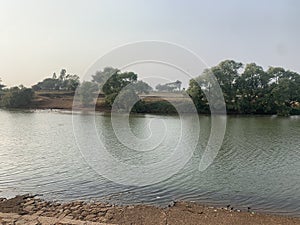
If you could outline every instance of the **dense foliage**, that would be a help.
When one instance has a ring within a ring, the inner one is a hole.
[[[132,112],[139,113],[145,113],[164,114],[177,114],[177,112],[175,108],[170,102],[163,100],[153,102],[153,101],[146,102],[148,101],[140,101],[135,104],[132,110]]]
[[[57,77],[56,73],[53,74],[52,78],[47,78],[42,81],[37,83],[37,84],[32,86],[32,87],[35,91],[44,90],[49,91],[56,90],[75,91],[78,86],[79,86],[80,82],[79,76],[75,75],[67,74],[66,70],[64,69],[62,69],[59,76]]]
[[[163,92],[170,92],[179,91],[181,90],[181,86],[182,82],[178,80],[177,80],[174,82],[163,84],[159,84],[155,87],[156,89],[157,90]]]
[[[271,67],[265,70],[260,66],[254,63],[243,65],[242,63],[231,60],[226,60],[211,68],[204,70],[201,75],[189,81],[189,86],[186,92],[192,99],[196,108],[199,113],[209,113],[212,107],[217,107],[223,103],[217,100],[221,97],[224,98],[227,112],[237,114],[266,114],[289,115],[296,114],[300,115],[300,74],[278,67]],[[100,93],[105,96],[105,101],[107,105],[111,107],[115,104],[119,110],[148,113],[176,113],[175,107],[171,103],[161,100],[150,102],[140,100],[138,94],[148,94],[152,89],[145,81],[137,80],[138,76],[135,72],[121,72],[120,70],[110,67],[106,67],[101,71],[97,71],[92,77],[92,81],[86,81],[80,84],[78,75],[70,75],[63,69],[58,77],[54,73],[52,78],[47,78],[32,87],[32,89],[21,86],[10,88],[5,88],[0,79],[0,105],[8,108],[29,107],[34,95],[34,90],[70,90],[74,91],[77,87],[81,102],[85,106],[90,106]],[[161,91],[172,91],[181,89],[181,82],[178,80],[172,83],[158,85]],[[180,102],[176,107],[188,112],[190,106],[185,102]],[[218,85],[223,92],[218,92]]]
[[[29,107],[32,100],[34,96],[34,91],[30,88],[26,88],[22,86],[18,86],[20,87],[14,87],[5,90],[3,95],[1,98],[1,106],[9,108],[25,108]]]
[[[138,94],[148,94],[153,90],[151,86],[147,83],[141,80],[137,81],[137,82],[133,84],[133,88],[137,93]]]
[[[78,89],[78,93],[80,98],[81,103],[85,106],[88,106],[92,104],[95,97],[97,97],[98,86],[95,83],[87,81],[84,81],[80,86]]]
[[[132,105],[132,102],[139,100],[138,94],[148,93],[153,89],[145,82],[141,81],[137,81],[137,75],[133,72],[121,72],[120,70],[110,67],[106,67],[101,71],[97,71],[95,75],[92,75],[92,81],[98,84],[100,89],[105,96],[105,101],[108,106],[112,106],[115,101],[117,96],[120,95],[115,103],[118,109],[127,110],[130,105]]]
[[[257,65],[254,63],[248,64],[243,68],[243,64],[232,60],[226,60],[216,66],[206,70],[198,77],[191,80],[187,92],[192,97],[197,109],[201,113],[209,113],[209,107],[207,99],[214,94],[213,83],[211,78],[213,73],[222,90],[228,113],[249,114],[276,114],[281,115],[300,114],[299,101],[300,103],[300,74],[278,67],[270,67],[266,72],[262,67]]]

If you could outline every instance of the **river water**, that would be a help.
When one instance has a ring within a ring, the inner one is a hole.
[[[113,128],[110,115],[100,114],[77,113],[73,115],[69,112],[37,111],[8,111],[0,110],[0,196],[9,197],[22,193],[42,194],[44,198],[52,200],[66,201],[78,199],[87,200],[98,200],[121,204],[130,204],[141,203],[165,206],[174,200],[195,201],[204,204],[223,206],[230,205],[243,210],[249,207],[254,211],[296,216],[300,216],[300,117],[242,116],[228,116],[226,131],[222,146],[212,164],[204,171],[199,171],[199,162],[204,151],[209,137],[211,120],[210,116],[199,116],[200,125],[200,132],[198,142],[190,159],[184,167],[167,179],[161,180],[157,183],[144,186],[138,186],[119,184],[112,181],[93,168],[86,157],[87,151],[81,149],[78,139],[86,140],[87,146],[94,143],[88,137],[92,127],[101,133],[101,141],[109,153],[119,160],[134,165],[154,163],[168,157],[176,146],[176,142],[182,137],[187,142],[195,133],[199,124],[191,122],[188,118],[181,119],[177,116],[141,115],[131,116],[129,122],[131,130],[138,137],[147,141],[138,144],[134,143],[135,139],[125,139],[127,147],[117,139],[115,129],[119,129],[118,135],[122,135],[123,117],[116,116],[115,123],[121,126]],[[145,152],[130,150],[129,145],[142,149],[157,143],[155,151]],[[183,133],[178,132],[183,122],[191,127]],[[112,172],[117,169],[106,164],[106,171]],[[157,176],[163,172],[158,168],[156,172]],[[80,129],[74,129],[74,120]],[[124,130],[123,134],[126,138],[128,131]],[[99,155],[95,156],[100,164]]]

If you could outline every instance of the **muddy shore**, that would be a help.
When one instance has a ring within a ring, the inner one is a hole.
[[[0,220],[1,224],[94,224],[142,224],[146,225],[161,224],[176,225],[191,224],[191,225],[212,224],[300,224],[300,218],[295,218],[282,216],[259,214],[251,211],[251,208],[246,212],[241,212],[238,210],[233,210],[229,207],[221,208],[209,207],[189,202],[176,202],[168,207],[164,208],[144,205],[120,206],[112,205],[107,203],[95,202],[89,202],[77,201],[66,203],[62,203],[45,201],[36,197],[26,195],[24,196],[17,196],[11,199],[0,198]]]

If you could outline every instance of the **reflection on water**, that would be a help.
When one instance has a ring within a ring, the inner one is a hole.
[[[198,168],[201,157],[208,140],[210,129],[210,116],[200,116],[200,135],[196,151],[188,164],[178,173],[165,181],[145,187],[122,186],[105,179],[92,170],[84,160],[76,144],[72,124],[72,114],[44,111],[31,113],[0,111],[0,195],[9,196],[28,192],[42,194],[48,199],[66,200],[81,199],[99,199],[123,204],[132,203],[167,204],[172,200],[188,200],[219,205],[225,205],[230,204],[241,208],[250,206],[257,211],[273,212],[300,216],[300,117],[285,118],[275,117],[228,117],[226,135],[222,146],[213,164],[203,172],[199,172]],[[119,142],[114,134],[109,116],[98,114],[95,119],[97,129],[103,133],[104,143],[115,157],[125,162],[140,164],[151,163],[162,160],[168,156],[178,141],[178,129],[180,129],[180,122],[178,117],[155,116],[149,115],[130,117],[130,126],[134,134],[148,141],[149,148],[159,144],[158,150],[147,152],[140,152],[126,148]],[[87,133],[83,128],[89,126],[88,122],[91,115],[76,114],[77,121],[81,121],[83,136]],[[190,133],[185,133],[183,137],[187,138],[192,135],[194,123],[190,123]],[[153,122],[149,128],[149,121],[154,118],[162,123]],[[161,140],[164,134],[168,139],[167,143]],[[170,129],[164,129],[165,125],[174,128]],[[119,120],[120,129],[123,125]],[[152,131],[154,136],[149,139]],[[134,145],[127,139],[129,145]],[[139,149],[144,146],[134,146]]]

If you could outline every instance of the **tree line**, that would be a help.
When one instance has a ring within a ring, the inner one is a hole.
[[[48,91],[58,90],[61,91],[75,91],[76,89],[80,84],[80,79],[78,75],[67,74],[67,73],[66,69],[62,69],[58,77],[55,72],[54,74],[53,72],[52,78],[47,78],[40,82],[39,82],[31,87],[35,91],[43,91],[41,90]]]
[[[104,94],[105,98],[105,103],[111,108],[118,95],[117,102],[114,104],[119,104],[119,108],[120,107],[125,110],[128,110],[129,104],[130,101],[139,100],[138,94],[146,94],[153,90],[151,86],[145,82],[137,79],[138,75],[133,72],[122,72],[118,69],[111,67],[107,67],[102,70],[98,71],[93,75],[91,81],[84,81],[79,88],[79,95],[82,102],[84,106],[90,105],[95,96],[92,96],[92,93],[99,91]]]
[[[2,82],[0,78],[0,106],[8,108],[28,108],[34,98],[35,91],[75,91],[80,84],[80,79],[78,75],[67,74],[67,71],[64,69],[62,69],[58,77],[54,72],[51,78],[47,78],[40,82],[34,85],[30,88],[27,88],[22,85],[17,86],[9,88],[4,88],[6,87]]]
[[[190,80],[188,89],[182,91],[190,96],[194,103],[199,113],[210,113],[210,107],[208,99],[216,99],[216,87],[219,86],[222,92],[222,97],[225,102],[227,113],[234,114],[254,114],[283,115],[300,114],[300,74],[280,67],[270,67],[266,70],[254,63],[245,64],[231,60],[226,60],[221,62],[217,65],[205,70],[197,77]],[[107,67],[93,75],[91,83],[93,83],[104,93],[106,102],[110,107],[114,102],[116,97],[125,86],[131,87],[122,92],[118,101],[123,102],[124,109],[129,99],[137,99],[139,94],[143,92],[147,93],[153,89],[148,84],[142,81],[137,82],[137,74],[130,72],[125,72],[121,73],[118,69]],[[151,104],[143,101],[138,101],[133,110],[139,112],[147,112],[176,113],[175,108],[168,102],[162,101]],[[167,91],[180,90],[181,82],[177,81],[170,83],[163,85],[157,85],[160,91]],[[214,106],[222,103],[213,102]]]
[[[24,107],[28,106],[31,102],[34,96],[34,92],[31,88],[27,88],[22,85],[13,87],[7,89],[5,85],[1,83],[2,81],[0,77],[0,105],[1,107],[14,108]]]
[[[274,114],[281,115],[300,114],[299,106],[300,98],[300,76],[298,73],[279,67],[270,67],[266,70],[254,63],[243,65],[242,63],[231,60],[226,60],[211,68],[204,70],[201,75],[191,80],[187,92],[193,100],[199,113],[209,113],[208,97],[214,93],[213,82],[211,78],[213,74],[222,90],[228,113],[243,114]]]
[[[270,67],[266,70],[254,63],[244,64],[231,60],[226,60],[221,62],[217,65],[203,71],[202,74],[195,78],[190,80],[187,90],[181,90],[181,82],[177,81],[163,85],[157,85],[163,90],[180,91],[190,96],[199,113],[210,113],[209,99],[216,99],[216,87],[219,85],[221,89],[228,113],[239,114],[268,114],[287,115],[296,114],[300,115],[300,74],[280,67]],[[97,71],[92,77],[91,81],[85,81],[81,83],[77,75],[67,74],[66,70],[62,69],[58,77],[54,72],[52,78],[47,78],[29,88],[22,86],[10,88],[5,88],[0,79],[0,95],[1,99],[0,104],[5,107],[23,107],[29,104],[34,96],[34,91],[73,91],[77,90],[82,104],[86,106],[92,105],[97,98],[99,90],[104,96],[106,105],[110,107],[115,103],[120,109],[127,110],[131,110],[135,112],[177,113],[175,109],[170,103],[165,101],[147,102],[139,99],[139,95],[153,91],[152,87],[144,81],[138,79],[138,74],[129,71],[123,72],[118,69],[110,67],[107,67],[102,70]],[[136,102],[133,108],[128,108],[132,102]],[[213,105],[218,105],[218,102],[214,102]]]

